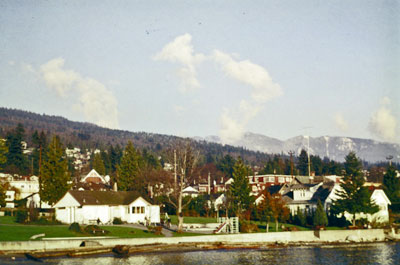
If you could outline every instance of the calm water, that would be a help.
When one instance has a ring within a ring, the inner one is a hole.
[[[43,263],[34,262],[23,258],[18,258],[13,261],[11,259],[0,258],[0,264],[93,264],[97,265],[108,264],[209,264],[217,264],[221,265],[230,264],[332,264],[400,264],[400,243],[376,243],[378,244],[313,247],[297,247],[277,248],[261,250],[231,250],[205,251],[178,253],[167,253],[136,255],[125,258],[115,258],[112,256],[101,256],[85,258],[75,258],[49,259],[43,260]]]

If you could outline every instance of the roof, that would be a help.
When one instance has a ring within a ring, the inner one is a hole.
[[[284,185],[273,185],[271,186],[270,186],[267,188],[269,193],[272,194],[278,193],[281,189],[283,186]]]
[[[312,198],[311,201],[318,201],[318,199],[322,202],[324,202],[331,192],[334,186],[335,185],[322,185],[324,186],[320,186],[315,193],[314,193]]]
[[[111,186],[103,183],[88,182],[90,183],[83,182],[79,182],[75,184],[73,188],[75,190],[83,189],[84,190],[96,191],[107,190],[111,190],[112,188]]]
[[[298,183],[304,183],[302,184],[310,183],[310,177],[308,176],[297,176],[296,175],[295,180],[297,180]]]
[[[290,188],[293,190],[304,189],[308,190],[312,187],[318,184],[292,184],[294,185],[290,185]]]
[[[80,205],[127,205],[131,203],[137,199],[137,198],[141,197],[140,194],[134,191],[88,191],[70,190],[69,193],[77,200]]]

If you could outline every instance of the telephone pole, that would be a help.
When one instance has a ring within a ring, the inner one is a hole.
[[[288,153],[290,156],[290,160],[291,174],[293,180],[293,157],[294,151],[289,151]]]

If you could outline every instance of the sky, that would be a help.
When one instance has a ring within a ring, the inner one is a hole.
[[[400,143],[400,1],[394,1],[210,1],[39,1],[0,0],[0,106],[65,117],[75,121],[91,122],[104,127],[188,137],[218,135],[224,143],[234,143],[247,131],[285,140],[298,135],[325,136],[345,136]]]

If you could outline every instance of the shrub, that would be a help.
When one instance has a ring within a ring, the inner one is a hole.
[[[105,235],[111,233],[108,231],[103,229],[96,225],[89,225],[85,227],[84,230],[86,233],[96,235]]]
[[[160,226],[148,226],[148,231],[155,234],[156,235],[160,235],[162,234],[161,230],[162,232],[162,227]]]
[[[243,222],[240,222],[240,232],[247,233],[259,232],[258,226],[255,224],[250,223],[245,221],[241,221]]]
[[[82,233],[82,230],[79,224],[75,222],[76,223],[72,223],[69,227],[69,230],[74,232],[81,233]]]
[[[62,223],[56,220],[49,220],[48,218],[41,216],[43,217],[41,217],[35,222],[33,223],[40,225],[59,225]]]
[[[16,213],[16,222],[21,223],[26,223],[28,218],[28,214],[26,210],[18,210]]]
[[[113,220],[113,224],[117,224],[115,225],[119,224],[123,224],[122,220],[120,219],[122,218],[115,217]]]

